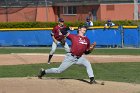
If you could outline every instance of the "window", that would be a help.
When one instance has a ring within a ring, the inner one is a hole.
[[[64,6],[63,9],[63,14],[76,14],[76,6]]]
[[[106,10],[109,11],[113,11],[115,9],[114,6],[115,5],[107,5]]]

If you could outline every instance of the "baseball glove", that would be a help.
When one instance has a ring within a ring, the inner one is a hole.
[[[62,46],[66,45],[65,44],[65,39],[63,39],[60,41]]]
[[[96,45],[96,43],[95,41],[92,45],[91,43],[89,50],[84,52],[86,55],[92,52]]]

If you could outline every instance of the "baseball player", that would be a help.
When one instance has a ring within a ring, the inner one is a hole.
[[[55,26],[52,31],[51,34],[53,40],[52,47],[50,53],[49,52],[48,64],[50,64],[50,61],[56,49],[58,44],[60,44],[64,47],[66,52],[70,52],[70,49],[66,41],[65,40],[65,36],[59,31],[62,29],[67,27],[64,25],[64,20],[61,18],[59,18],[58,23],[59,24]]]
[[[93,72],[92,67],[90,63],[87,59],[82,56],[83,54],[87,54],[91,53],[95,46],[96,46],[96,42],[94,42],[94,43],[90,45],[90,43],[89,39],[85,36],[83,35],[85,34],[87,29],[86,26],[81,26],[79,27],[78,28],[78,35],[71,34],[68,32],[66,31],[69,29],[62,29],[61,32],[63,35],[67,35],[65,36],[70,40],[71,40],[72,43],[70,53],[67,53],[63,61],[59,67],[58,68],[54,68],[46,69],[46,70],[42,68],[40,71],[39,75],[38,76],[39,79],[42,79],[42,76],[46,75],[44,74],[55,73],[60,73],[62,72],[71,66],[71,65],[76,64],[82,65],[86,67],[87,73],[90,79],[90,84],[94,84],[92,83],[96,84],[97,82],[95,81]]]

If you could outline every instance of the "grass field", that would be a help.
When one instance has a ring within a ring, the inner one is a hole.
[[[119,48],[112,49],[106,48],[108,49],[103,49],[97,48],[99,49],[95,49],[91,54],[98,55],[140,55],[140,49],[117,49]],[[18,48],[13,48],[5,47],[7,48],[4,47],[2,48],[0,48],[0,54],[4,54],[17,53],[49,53],[50,52],[50,48],[45,47],[41,48],[42,47],[38,48],[39,47],[35,48],[30,47],[24,48],[25,47],[20,48],[16,47]],[[62,48],[58,48],[56,51],[56,54],[64,54],[65,52],[66,51]]]
[[[105,80],[112,81],[125,82],[136,83],[140,84],[140,62],[135,63],[135,62],[127,63],[100,63],[92,64],[93,69],[95,74],[95,78],[99,80]],[[54,63],[50,65],[44,64],[37,64],[23,65],[5,66],[0,66],[0,78],[5,77],[32,77],[36,76],[40,68],[43,68],[58,67],[60,63]],[[63,73],[59,74],[48,74],[47,77],[64,78],[73,78],[84,79],[88,78],[87,75],[85,68],[80,66],[74,65],[71,67]],[[119,49],[115,48],[117,49],[96,49],[90,54],[97,55],[140,55],[140,49]],[[38,47],[32,48],[33,47],[23,48],[25,47],[19,48],[20,47],[16,48],[2,47],[0,49],[0,54],[20,53],[48,53],[50,52],[50,48],[45,48],[47,47],[41,48],[36,48]],[[65,53],[64,49],[60,48],[59,47],[56,51],[56,54],[63,54]]]
[[[95,63],[97,64],[92,64],[92,66],[94,70],[95,76],[97,80],[101,80],[114,81],[123,82],[136,83],[140,84],[140,67],[140,63]],[[45,68],[58,67],[60,63],[54,63],[50,65],[44,64],[36,64],[24,65],[6,66],[0,66],[0,78],[5,77],[32,77],[36,76],[39,71],[40,68]],[[73,65],[67,70],[60,74],[48,74],[47,77],[64,78],[71,78],[80,79],[84,79],[88,78],[86,71],[86,69],[82,66],[77,65]]]

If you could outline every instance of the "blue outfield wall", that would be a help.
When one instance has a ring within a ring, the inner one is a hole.
[[[139,37],[140,38],[139,34],[140,36],[139,32],[140,33],[138,28],[134,29],[130,29],[126,28],[128,29],[124,29],[124,39],[123,37],[124,41],[124,46],[129,47],[129,46],[134,47],[139,47],[140,41]]]
[[[93,43],[95,41],[97,42],[97,46],[102,46],[100,47],[107,46],[115,46],[122,47],[122,42],[124,46],[140,47],[140,32],[139,28],[122,28],[124,29],[116,28],[105,29],[101,28],[96,28],[98,29],[93,29],[87,30],[86,36],[89,38],[91,43]],[[0,46],[43,46],[50,46],[52,43],[52,39],[50,34],[51,32],[51,30],[32,30],[18,31],[14,30],[16,31],[0,31]],[[69,33],[75,34],[78,32],[75,30],[73,31],[72,31]],[[67,41],[70,46],[71,44],[71,43],[68,39]]]
[[[88,30],[86,34],[89,38],[91,41],[91,43],[95,41],[96,41],[96,42],[98,46],[102,46],[106,45],[107,46],[108,45],[113,46],[118,45],[116,46],[121,46],[121,31],[120,31],[117,29],[105,29],[107,30],[101,29],[96,29],[92,30]]]
[[[52,44],[52,40],[50,34],[51,31],[46,31],[40,30],[42,31],[6,31],[0,32],[0,45],[3,46],[17,46],[15,45],[19,46],[23,46],[36,45],[50,45]]]

